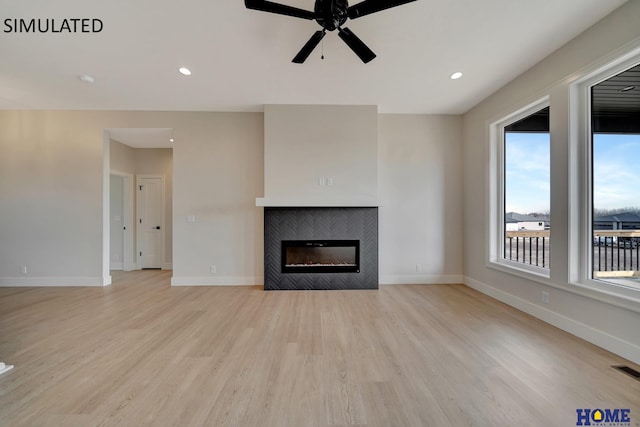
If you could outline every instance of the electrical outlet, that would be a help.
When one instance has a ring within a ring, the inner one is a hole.
[[[549,302],[549,292],[547,291],[542,291],[542,302],[546,304],[550,303]]]
[[[217,269],[215,265],[211,265],[213,266],[210,266],[210,273],[214,274],[217,273]]]
[[[420,264],[416,264],[416,272],[422,272],[422,265]]]
[[[325,178],[323,177],[319,177],[318,180],[318,185],[321,186],[325,186]]]
[[[327,182],[327,186],[333,186],[333,178],[329,177],[328,177],[326,181]]]
[[[24,275],[28,274],[27,273],[27,266],[22,266],[21,269],[21,273]]]

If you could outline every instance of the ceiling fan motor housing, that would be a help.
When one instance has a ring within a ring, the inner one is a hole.
[[[376,57],[375,53],[347,27],[341,27],[348,19],[354,19],[407,3],[413,2],[417,0],[363,0],[353,6],[349,7],[348,0],[315,0],[314,11],[299,8],[266,0],[244,0],[246,8],[309,20],[315,20],[323,29],[315,32],[293,59],[292,62],[302,64],[322,40],[328,31],[338,30],[338,35],[348,46],[364,63],[368,63]]]
[[[347,11],[348,9],[348,0],[316,0],[315,4],[314,11],[318,24],[328,31],[334,31],[345,23],[348,17]]]

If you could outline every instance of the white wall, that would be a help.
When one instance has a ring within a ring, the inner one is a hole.
[[[462,283],[462,219],[461,116],[394,115],[385,114],[379,116],[379,189],[381,205],[379,216],[379,248],[380,284],[403,283]]]
[[[256,283],[262,274],[262,210],[255,207],[255,199],[263,193],[263,115],[258,113],[109,112],[102,111],[0,111],[0,242],[0,285],[103,285],[103,182],[104,130],[111,128],[174,128],[174,177],[173,229],[175,233],[173,247],[175,282],[188,282],[190,277],[209,280],[216,283]],[[196,223],[186,223],[187,214],[195,214]],[[217,263],[217,274],[209,274],[209,265]],[[27,274],[21,274],[22,266],[27,266]],[[109,238],[109,227],[105,227],[107,242]],[[109,171],[105,174],[109,191]]]
[[[264,163],[263,146],[263,115],[259,113],[191,113],[180,128],[174,127],[174,225],[173,285],[247,284],[261,284],[263,275],[263,210],[255,205],[256,198],[262,196]],[[186,222],[189,216],[195,217],[195,223]],[[216,273],[211,273],[211,266],[216,266]]]
[[[265,200],[283,201],[284,200],[299,204],[309,201],[334,202],[339,204],[343,202],[352,203],[356,200],[377,201],[378,192],[377,163],[377,106],[289,105],[266,105],[264,116]],[[319,178],[331,178],[333,185],[319,185]]]
[[[70,118],[69,113],[42,111],[0,111],[0,229],[0,284],[102,284],[102,218],[103,132],[88,120],[83,122]],[[22,265],[27,267],[27,274],[21,274]]]
[[[111,170],[132,175],[135,175],[136,171],[136,149],[123,144],[111,138],[109,142],[110,156],[110,166]]]
[[[173,128],[175,140],[173,152],[173,284],[261,284],[263,272],[263,209],[255,206],[255,199],[264,195],[264,116],[258,113],[0,111],[0,175],[0,210],[3,220],[0,226],[0,285],[29,285],[102,284],[102,182],[103,130],[111,128]],[[381,195],[387,205],[380,211],[380,273],[384,283],[437,282],[460,281],[462,240],[460,211],[459,117],[383,115],[371,118],[372,107],[365,107],[362,113],[369,126],[361,131],[366,137],[357,143],[366,144],[362,158],[351,159],[365,179],[359,184],[348,167],[327,162],[313,173],[326,170],[328,175],[336,175],[336,191],[340,191],[341,172],[352,183],[344,186],[363,196],[377,194],[377,171],[379,167]],[[110,168],[126,173],[157,173],[158,169],[138,168],[133,149],[111,140]],[[22,265],[29,267],[27,276],[20,273]],[[423,271],[415,272],[415,264],[422,264]],[[196,222],[186,221],[192,215]]]
[[[265,204],[287,202],[293,205],[308,203],[350,205],[366,202],[382,205],[379,214],[379,270],[381,284],[410,283],[462,283],[462,255],[461,116],[378,115],[376,106],[351,106],[267,105],[265,109]],[[334,179],[333,186],[319,185],[318,177]]]
[[[631,1],[500,90],[467,113],[463,119],[463,160],[464,182],[464,268],[467,284],[599,345],[640,363],[640,310],[631,310],[574,293],[575,287],[568,283],[568,259],[569,163],[568,148],[569,126],[569,84],[599,65],[603,65],[607,56],[612,60],[616,50],[640,37],[640,1]],[[551,279],[535,281],[487,267],[488,235],[488,172],[489,146],[487,124],[548,93],[550,97],[551,154],[551,216],[552,220],[551,241]],[[541,290],[550,292],[550,304],[541,305]]]

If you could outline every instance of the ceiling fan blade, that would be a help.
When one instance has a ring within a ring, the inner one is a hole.
[[[245,6],[249,9],[290,16],[305,19],[311,20],[315,19],[315,14],[313,12],[298,8],[264,0],[245,0]]]
[[[376,57],[375,53],[368,48],[352,31],[345,27],[346,28],[338,28],[339,36],[353,51],[364,63],[368,63]]]
[[[349,19],[354,19],[390,8],[402,5],[417,0],[365,0],[361,2],[348,8],[347,12]]]
[[[315,32],[312,36],[293,59],[292,62],[300,64],[304,63],[304,62],[326,34],[324,31],[319,31]]]

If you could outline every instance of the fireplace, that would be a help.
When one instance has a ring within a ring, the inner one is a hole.
[[[360,259],[359,240],[282,240],[281,263],[282,273],[358,273],[360,268]]]
[[[265,290],[311,290],[352,289],[378,289],[378,207],[265,207],[264,215],[265,233],[264,248]]]

